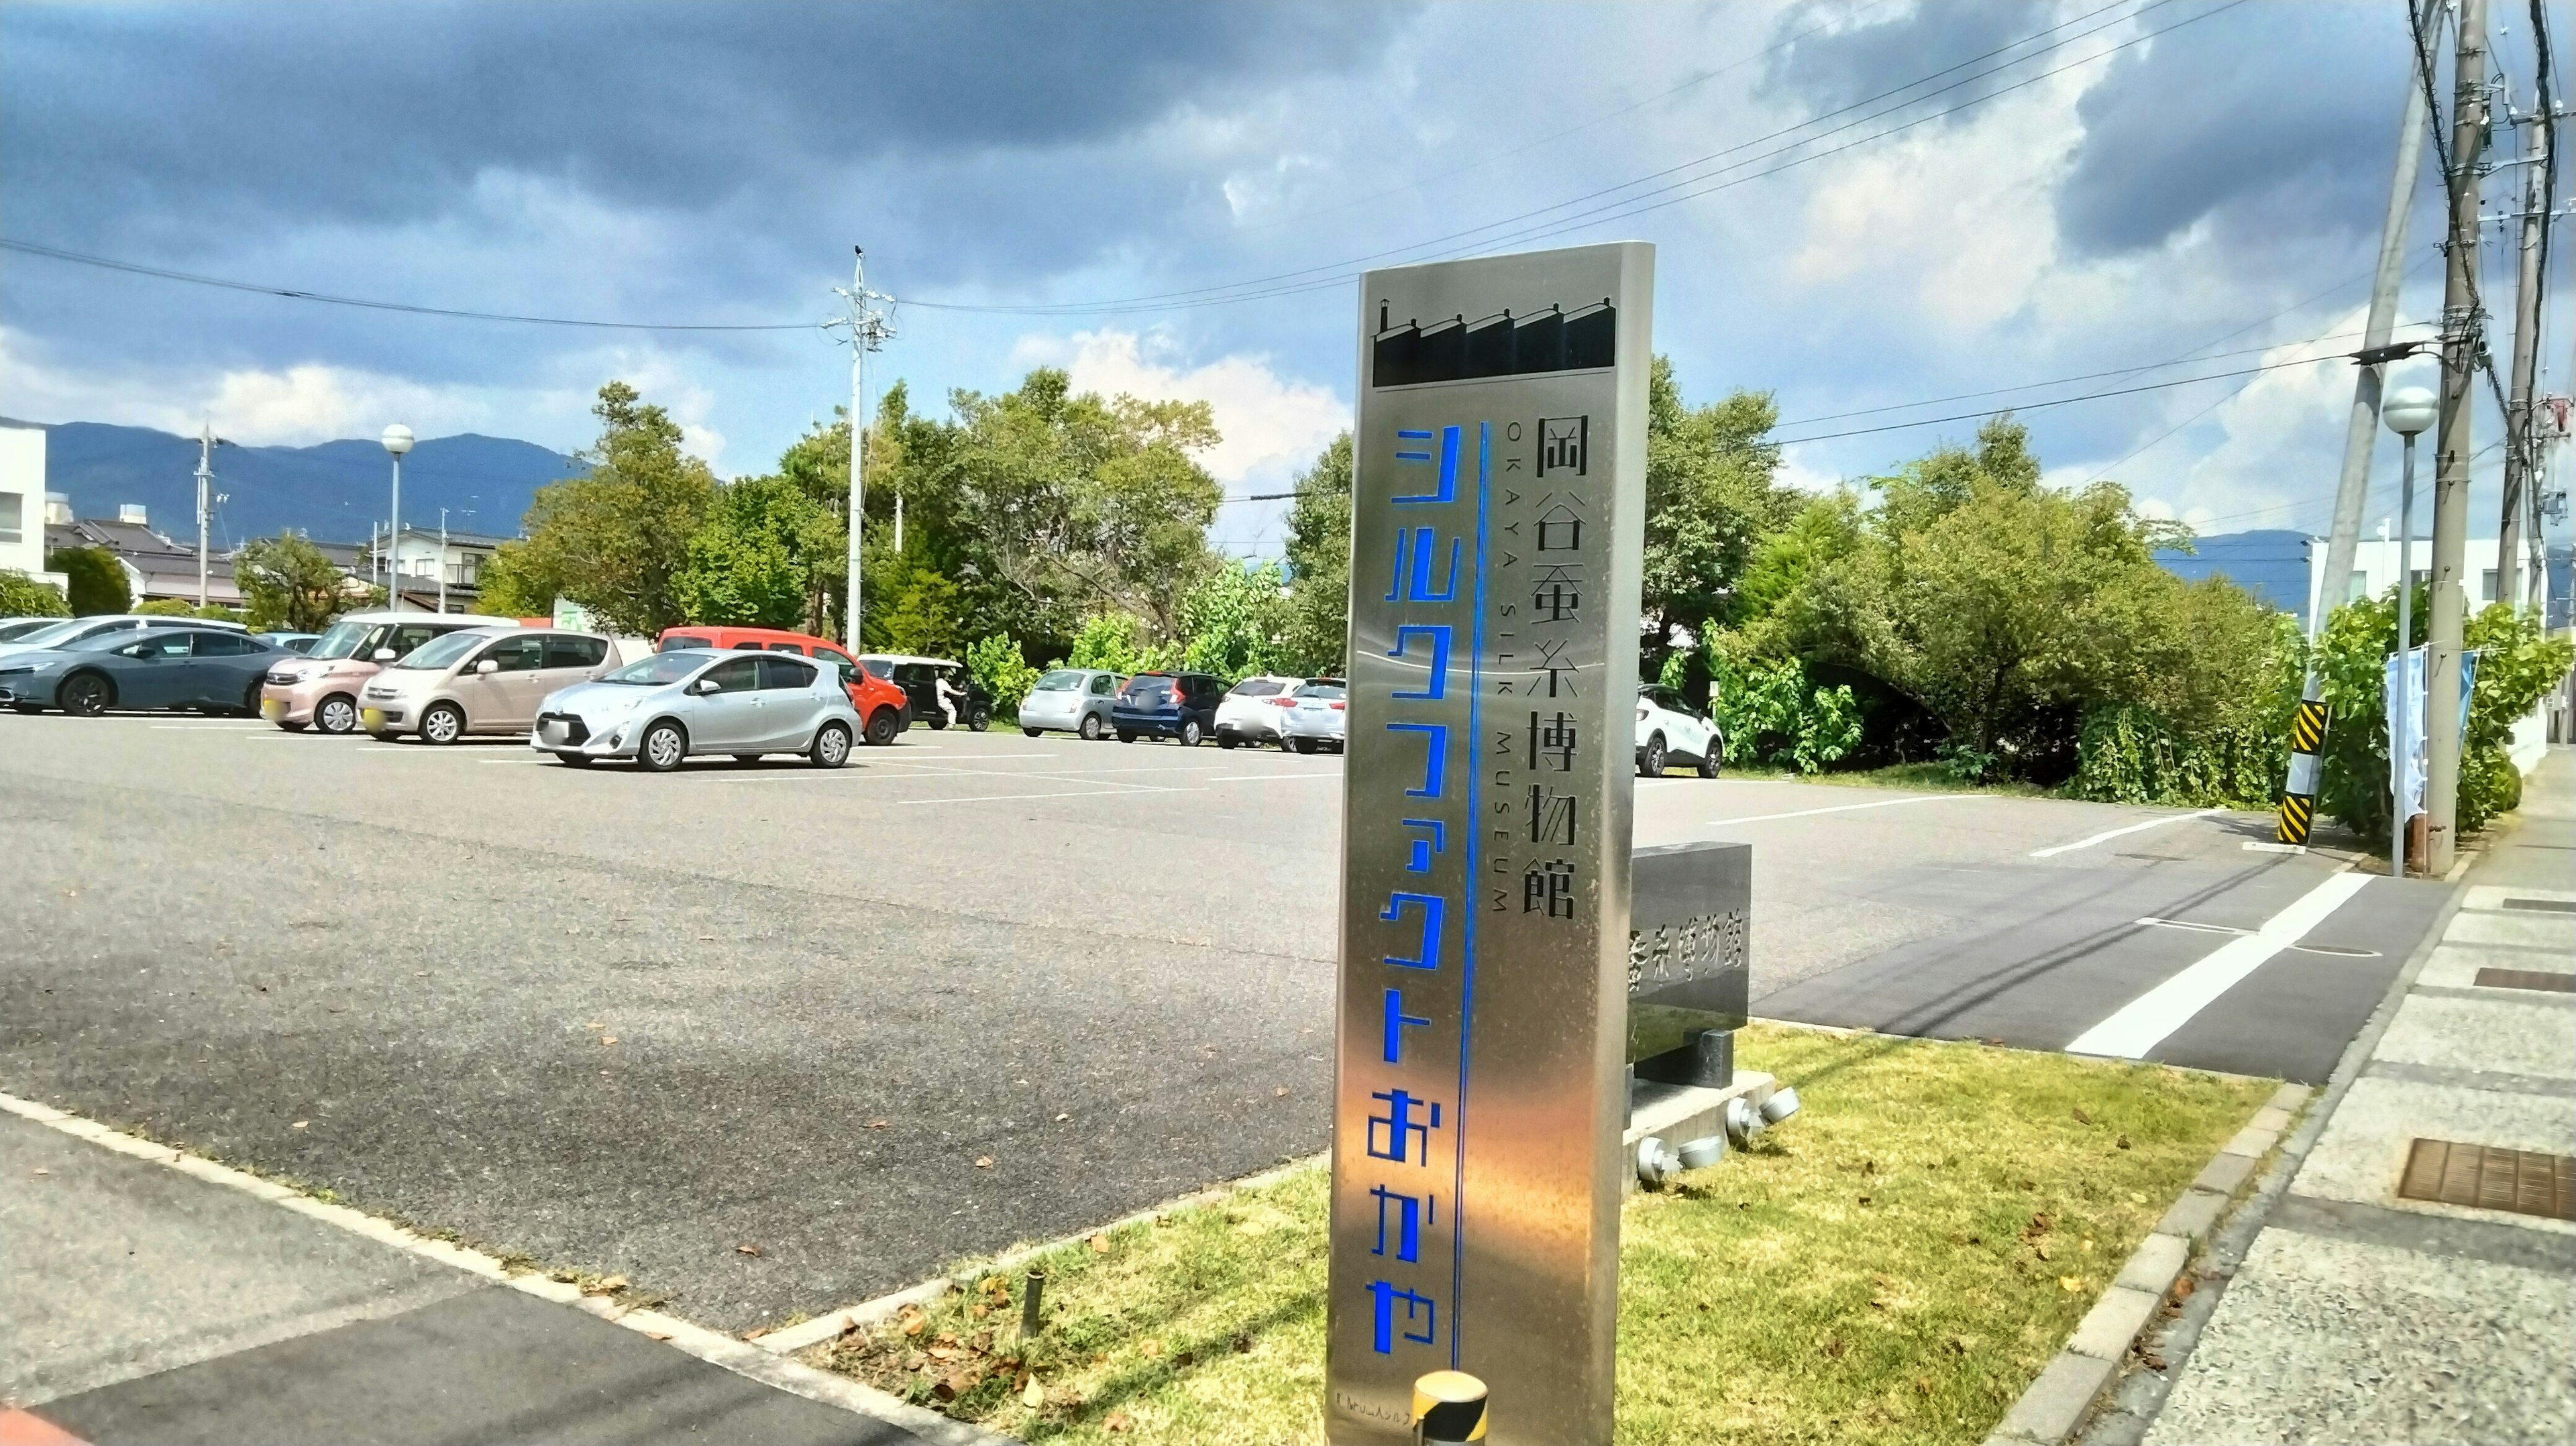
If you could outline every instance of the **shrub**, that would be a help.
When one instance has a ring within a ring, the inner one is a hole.
[[[57,617],[69,615],[69,605],[63,593],[51,584],[34,579],[25,573],[13,570],[0,570],[0,617]]]
[[[1005,634],[995,633],[966,648],[965,661],[970,673],[990,696],[996,717],[1012,717],[1040,674],[1039,670],[1027,664],[1019,645]]]
[[[97,546],[60,549],[47,555],[46,570],[67,575],[67,598],[74,615],[120,614],[131,609],[133,601],[128,578],[123,566],[113,553]]]
[[[2078,767],[2066,790],[2073,797],[2106,802],[2212,807],[2255,808],[2272,804],[2287,766],[2286,733],[2258,722],[2227,720],[2186,737],[2150,708],[2122,705],[2097,707],[2086,712],[2078,747]]]
[[[1712,652],[1712,712],[1725,736],[1725,757],[1729,763],[1790,767],[1810,775],[1845,757],[1860,741],[1863,726],[1853,692],[1846,684],[1829,689],[1809,687],[1803,664],[1795,658],[1737,668]],[[1673,672],[1678,658],[1668,661],[1666,671]]]

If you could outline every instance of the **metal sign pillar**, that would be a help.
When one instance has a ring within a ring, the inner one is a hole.
[[[1414,1382],[1433,1370],[1462,1369],[1490,1383],[1489,1440],[1511,1446],[1606,1444],[1611,1437],[1630,897],[1630,854],[1653,247],[1622,243],[1371,272],[1363,285],[1353,524],[1351,646],[1332,1197],[1327,1429],[1337,1446],[1410,1441]]]

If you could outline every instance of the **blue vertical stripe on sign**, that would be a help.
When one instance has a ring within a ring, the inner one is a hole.
[[[1467,804],[1465,898],[1462,938],[1462,989],[1459,1030],[1459,1086],[1453,1119],[1453,1143],[1456,1165],[1452,1212],[1453,1274],[1450,1315],[1451,1367],[1457,1370],[1461,1357],[1464,1240],[1466,1220],[1463,1182],[1478,929],[1476,895],[1480,882],[1482,819],[1480,804],[1482,775],[1481,668],[1485,638],[1487,566],[1487,517],[1490,493],[1490,422],[1479,422],[1476,485],[1476,528],[1469,686],[1469,774]]]

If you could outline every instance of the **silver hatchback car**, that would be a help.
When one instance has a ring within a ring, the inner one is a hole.
[[[692,753],[727,754],[747,763],[766,753],[801,753],[819,767],[838,768],[846,762],[861,724],[837,673],[786,653],[686,649],[656,653],[598,678],[550,694],[538,710],[531,746],[576,767],[603,758],[630,758],[649,771],[670,771]]]

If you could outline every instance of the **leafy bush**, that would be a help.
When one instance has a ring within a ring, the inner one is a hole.
[[[98,546],[59,549],[47,555],[46,570],[67,575],[67,598],[73,613],[80,616],[123,613],[131,609],[133,601],[127,574],[114,554]]]
[[[1176,670],[1182,663],[1182,649],[1174,644],[1142,645],[1139,640],[1145,628],[1142,620],[1127,612],[1106,612],[1084,618],[1069,656],[1057,666],[1102,669],[1122,674]]]
[[[2287,764],[2287,731],[2258,721],[2226,720],[2186,736],[2155,711],[2131,704],[2088,709],[2079,740],[2077,772],[2066,788],[2070,796],[2104,802],[2210,807],[2259,808],[2273,803]]]
[[[1828,689],[1809,687],[1803,664],[1795,658],[1738,668],[1712,652],[1712,712],[1725,736],[1725,756],[1728,763],[1790,767],[1811,775],[1846,756],[1858,744],[1862,730],[1859,709],[1847,684]],[[1666,673],[1674,672],[1677,659],[1667,662]]]
[[[284,531],[278,537],[253,539],[242,546],[234,560],[235,576],[249,604],[248,621],[260,630],[321,631],[348,601],[349,580],[326,553],[306,539]]]
[[[992,706],[997,717],[1012,717],[1040,674],[1039,670],[1026,663],[1019,644],[1004,634],[996,633],[970,645],[965,652],[965,661],[970,673],[992,698]]]
[[[1181,663],[1185,668],[1216,674],[1230,683],[1249,675],[1285,670],[1293,664],[1287,639],[1291,620],[1285,582],[1276,563],[1252,565],[1230,563],[1217,568],[1191,589],[1181,602],[1180,615],[1185,641]]]
[[[64,594],[50,583],[39,581],[20,571],[0,569],[0,618],[69,616],[69,606]]]
[[[2320,810],[2370,840],[2384,839],[2390,830],[2391,812],[2384,662],[2394,649],[2396,604],[2394,588],[2379,598],[2356,600],[2334,610],[2320,643],[2318,665],[2331,718],[2323,753]],[[2575,651],[2567,640],[2546,638],[2536,618],[2497,603],[2469,617],[2464,628],[2464,644],[2479,653],[2460,773],[2457,826],[2462,835],[2520,803],[2520,777],[2506,753],[2512,728],[2568,670]],[[2428,589],[2419,587],[2412,603],[2411,645],[2423,643],[2429,615]]]

